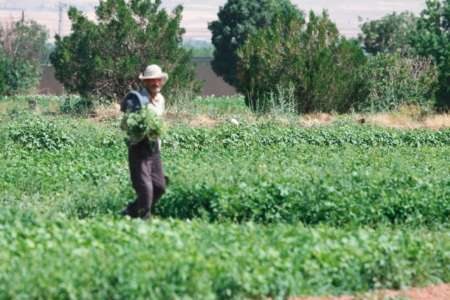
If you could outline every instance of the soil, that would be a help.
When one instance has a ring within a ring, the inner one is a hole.
[[[292,300],[392,300],[396,299],[400,300],[450,300],[450,284],[442,284],[440,285],[431,286],[423,288],[415,288],[399,291],[380,291],[372,293],[356,296],[328,297],[301,297],[289,298]]]

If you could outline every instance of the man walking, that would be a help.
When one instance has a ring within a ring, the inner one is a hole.
[[[153,146],[147,137],[136,144],[129,145],[128,150],[128,157],[131,182],[137,196],[136,200],[132,202],[122,211],[122,215],[127,215],[133,218],[139,218],[146,219],[150,218],[152,208],[165,192],[166,182],[163,170],[160,154],[161,143],[159,139]],[[127,103],[140,103],[139,105],[151,110],[157,115],[162,117],[165,111],[165,100],[163,96],[160,92],[162,87],[168,79],[168,75],[162,71],[160,67],[156,65],[149,65],[139,77],[144,88],[137,92],[132,92],[126,97],[122,103],[122,111],[126,111]]]

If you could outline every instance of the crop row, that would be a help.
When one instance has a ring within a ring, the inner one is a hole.
[[[358,125],[351,123],[345,122],[331,126],[322,126],[310,128],[305,128],[294,126],[285,126],[271,122],[236,125],[223,124],[215,128],[191,128],[183,126],[176,126],[170,129],[168,134],[163,137],[163,145],[166,150],[203,150],[211,148],[231,148],[266,147],[274,145],[289,147],[304,144],[320,146],[340,146],[351,145],[363,147],[374,147],[383,146],[396,147],[401,146],[416,147],[430,146],[437,147],[450,146],[450,129],[436,131],[424,129],[416,130],[400,130]],[[78,145],[94,144],[106,147],[116,147],[123,145],[123,137],[117,125],[106,127],[107,137],[98,138],[97,133],[100,126],[88,125],[86,121],[76,120],[61,117],[51,118],[21,113],[14,117],[8,124],[0,127],[6,132],[0,136],[15,144],[31,150],[49,150],[53,151],[79,143]]]
[[[424,146],[450,146],[450,129],[435,131],[426,129],[414,130],[402,130],[383,128],[371,126],[363,126],[345,122],[331,126],[321,126],[309,128],[290,126],[285,126],[275,123],[267,122],[256,124],[246,124],[238,126],[224,124],[212,129],[206,128],[197,128],[181,127],[173,128],[169,134],[164,139],[164,146],[176,149],[183,149],[202,150],[213,145],[227,148],[244,147],[265,147],[273,145],[292,146],[303,144],[322,146],[336,146],[351,145],[365,147],[390,146],[392,147],[401,146],[419,147]]]
[[[214,225],[197,222],[192,223],[154,220],[149,223],[138,221],[134,222],[104,218],[93,220],[69,220],[61,217],[50,220],[40,219],[29,220],[3,211],[0,216],[2,220],[0,227],[0,299],[114,299],[228,299],[255,298],[266,296],[281,299],[289,295],[334,294],[361,292],[376,288],[393,288],[450,281],[450,237],[448,232],[432,232],[423,230],[379,229],[366,229],[344,230],[322,227],[310,229],[299,226],[276,225],[269,227],[260,226],[250,223],[242,225]]]

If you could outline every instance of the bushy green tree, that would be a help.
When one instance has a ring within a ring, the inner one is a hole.
[[[7,86],[6,76],[6,72],[5,72],[9,67],[7,59],[2,47],[0,45],[0,95],[2,95],[6,94]]]
[[[417,16],[410,12],[403,12],[399,14],[395,12],[382,17],[381,19],[369,21],[362,24],[359,39],[363,44],[366,51],[371,54],[384,53],[391,53],[398,52],[404,55],[408,54],[410,51],[410,37],[415,31],[417,20]]]
[[[91,21],[77,9],[72,6],[69,10],[69,17],[72,23],[72,33],[64,38],[56,36],[55,50],[51,55],[51,61],[55,68],[57,79],[61,81],[69,92],[78,93],[84,97],[95,96],[111,100],[121,99],[131,88],[137,88],[139,83],[138,72],[142,71],[147,64],[156,63],[169,73],[169,80],[164,89],[167,93],[172,94],[180,91],[196,93],[200,87],[195,78],[195,66],[191,61],[191,53],[182,47],[182,36],[185,31],[180,26],[183,8],[179,5],[170,14],[160,7],[162,1],[142,0],[106,0],[101,2],[96,10],[97,22]]]
[[[212,34],[212,43],[215,47],[214,56],[212,63],[212,67],[215,73],[223,78],[226,82],[235,87],[240,91],[240,81],[236,79],[237,60],[238,62],[237,51],[245,42],[250,35],[254,34],[260,29],[270,26],[275,15],[279,12],[287,13],[288,12],[299,12],[289,0],[228,0],[224,6],[220,8],[218,15],[218,20],[214,21],[209,24],[209,29]]]
[[[450,0],[444,0],[440,1],[434,0],[426,0],[426,7],[422,12],[418,21],[416,34],[413,35],[411,41],[414,51],[419,55],[432,58],[437,65],[439,70],[439,88],[437,94],[437,104],[438,108],[448,110],[450,107]]]
[[[0,93],[5,94],[9,94],[24,93],[34,88],[38,85],[42,70],[41,63],[48,55],[47,45],[48,33],[45,27],[33,21],[17,21],[0,28]]]
[[[405,57],[398,53],[380,53],[369,58],[368,62],[364,68],[363,77],[366,84],[368,95],[356,106],[357,110],[374,112],[377,111],[386,111],[397,110],[400,106],[405,105],[412,104],[424,107],[433,107],[435,93],[438,83],[438,74],[437,69],[430,58]]]
[[[243,92],[246,97],[247,104],[255,110],[264,109],[271,106],[273,101],[286,101],[277,95],[277,91],[289,90],[294,91],[288,100],[295,108],[296,112],[327,111],[347,112],[353,104],[363,97],[364,85],[359,70],[364,64],[366,59],[358,42],[341,37],[335,25],[324,11],[320,16],[311,11],[307,24],[301,14],[295,13],[278,15],[271,26],[251,36],[238,53],[239,58],[238,77]],[[272,97],[274,93],[277,97]]]

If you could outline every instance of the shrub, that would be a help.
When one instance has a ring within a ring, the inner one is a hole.
[[[259,29],[269,27],[278,11],[282,14],[295,12],[301,18],[301,14],[289,0],[230,0],[218,11],[218,19],[209,24],[209,29],[212,34],[212,42],[215,48],[214,53],[214,57],[212,63],[212,67],[215,73],[223,78],[228,83],[241,91],[241,81],[236,77],[238,64],[237,50],[242,47],[250,35],[256,34]]]
[[[407,104],[414,104],[425,107],[432,107],[434,104],[434,96],[438,83],[438,72],[431,59],[403,57],[399,54],[379,54],[370,58],[363,71],[363,77],[367,85],[368,92],[368,96],[359,103],[356,103],[355,108],[361,111],[373,111],[371,112],[396,110],[401,106]]]
[[[380,53],[399,53],[403,55],[407,55],[410,53],[411,49],[410,39],[416,28],[418,17],[409,12],[398,13],[394,12],[379,19],[366,22],[362,24],[361,29],[362,33],[358,37],[363,44],[366,52],[374,55]]]
[[[59,108],[60,112],[65,114],[78,115],[88,115],[93,113],[96,105],[96,102],[92,100],[92,98],[81,97],[74,95],[67,95],[61,100],[63,101]]]
[[[4,27],[0,26],[0,94],[9,95],[23,93],[27,93],[38,85],[42,70],[40,66],[41,61],[44,60],[48,53],[47,43],[48,33],[45,27],[33,21],[19,21],[9,24]]]
[[[51,61],[55,68],[56,78],[63,83],[67,91],[80,94],[84,99],[94,96],[104,98],[111,101],[120,99],[132,88],[138,88],[139,84],[137,73],[145,68],[147,64],[156,63],[168,72],[170,79],[163,89],[169,94],[173,94],[180,91],[195,93],[199,91],[199,83],[195,78],[195,67],[191,60],[191,53],[182,47],[182,36],[185,30],[180,27],[183,7],[177,6],[171,14],[160,8],[161,1],[141,0],[130,1],[118,0],[107,0],[100,3],[96,10],[97,22],[91,21],[78,10],[73,7],[69,9],[69,17],[72,23],[72,33],[65,37],[56,36],[56,46],[50,57]],[[169,104],[173,97],[167,96]]]
[[[437,98],[436,105],[439,110],[450,110],[450,32],[447,27],[450,21],[450,14],[448,13],[450,9],[450,0],[440,0],[438,1],[426,1],[426,7],[422,12],[420,17],[417,22],[417,29],[411,37],[411,43],[414,53],[424,57],[431,58],[437,66],[439,71],[439,86],[436,94]]]
[[[364,96],[363,83],[359,70],[366,60],[362,50],[356,41],[349,41],[340,36],[335,24],[330,19],[325,11],[319,16],[311,11],[307,25],[300,15],[294,12],[289,14],[279,14],[270,27],[260,31],[249,38],[247,42],[238,52],[239,60],[238,77],[248,105],[255,110],[263,110],[270,105],[269,101],[270,95],[280,90],[294,90],[294,97],[289,97],[295,104],[295,111],[305,113],[315,111],[331,111],[346,112],[351,108],[352,104],[359,101]]]

